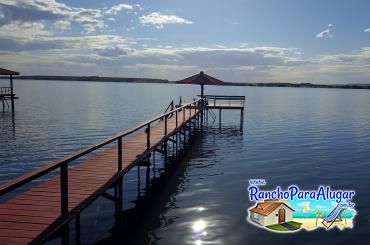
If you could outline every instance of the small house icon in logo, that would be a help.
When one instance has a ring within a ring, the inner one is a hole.
[[[293,221],[293,213],[295,211],[286,200],[272,199],[274,200],[265,200],[262,202],[258,202],[254,208],[249,209],[249,214],[250,220],[255,222],[262,226],[266,226],[284,223],[288,222]]]

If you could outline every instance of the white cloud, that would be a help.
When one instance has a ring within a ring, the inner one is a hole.
[[[126,31],[130,32],[131,31],[135,30],[136,28],[136,26],[133,26],[126,28]]]
[[[327,29],[323,31],[322,31],[315,36],[318,38],[333,38],[334,36],[331,32],[331,27],[333,27],[333,24],[328,24],[328,29]]]
[[[4,16],[0,22],[0,26],[15,23],[13,22],[27,23],[25,22],[31,23],[45,21],[68,21],[71,23],[75,23],[79,25],[83,28],[85,33],[90,33],[104,27],[103,15],[101,9],[82,8],[72,7],[54,0],[45,1],[39,0],[3,0],[0,6]],[[64,22],[65,25],[68,22]]]
[[[323,37],[329,38],[333,38],[334,36],[333,34],[332,36],[330,29],[326,29],[328,30],[325,30],[321,32],[316,35],[317,38],[325,38]]]
[[[168,48],[164,46],[151,49],[146,40],[140,45],[145,45],[143,49],[134,50],[129,46],[124,45],[130,42],[117,36],[108,36],[96,35],[81,37],[67,37],[56,39],[49,38],[51,43],[60,43],[69,46],[62,50],[54,50],[47,52],[36,53],[30,52],[16,52],[0,56],[0,65],[12,62],[24,74],[66,74],[112,76],[122,76],[164,78],[172,80],[177,80],[199,71],[204,70],[225,81],[244,82],[288,82],[335,83],[366,82],[370,80],[370,48],[364,48],[360,52],[349,54],[328,55],[304,60],[300,55],[300,50],[293,48],[270,47],[238,48],[227,48],[223,49],[202,47],[174,48]],[[93,68],[99,66],[99,71]]]
[[[247,42],[243,42],[239,44],[241,45],[238,47],[243,48],[245,48],[249,45],[248,44]]]
[[[366,28],[365,30],[364,28],[364,32],[370,32],[370,28]]]
[[[152,25],[156,27],[157,28],[163,28],[164,25],[169,24],[193,24],[193,22],[183,18],[173,15],[165,15],[158,12],[152,12],[152,13],[148,15],[144,15],[139,17],[140,22],[145,25]]]
[[[133,6],[125,3],[120,3],[122,4],[115,5],[106,10],[105,13],[111,15],[116,15],[120,12],[124,10],[133,10]]]
[[[128,42],[132,39],[125,38],[115,35],[95,35],[67,36],[57,35],[44,29],[46,27],[41,23],[17,23],[7,24],[9,25],[0,26],[0,31],[1,35],[0,40],[0,51],[21,51],[25,52],[27,51],[31,52],[34,50],[49,50],[50,53],[54,50],[64,50],[64,52],[76,52],[80,51],[104,49],[108,47],[113,47],[118,46],[123,47],[128,46]]]
[[[120,12],[126,10],[131,12],[135,9],[141,12],[142,8],[139,4],[133,5],[124,3],[118,4],[108,8],[90,8],[74,7],[61,2],[60,0],[1,0],[0,5],[0,26],[16,23],[27,23],[44,22],[46,21],[51,24],[46,26],[53,26],[57,29],[62,30],[72,29],[77,25],[83,29],[83,33],[88,34],[105,28],[106,26],[103,20],[106,18],[111,21],[114,19],[110,18]]]
[[[63,36],[57,32],[53,32],[54,28],[61,30],[65,30],[79,26],[87,33],[105,28],[104,20],[115,17],[114,15],[102,16],[107,9],[88,9],[71,7],[53,0],[49,1],[35,0],[3,0],[0,4],[0,66],[12,63],[20,69],[23,74],[74,74],[124,76],[139,76],[165,78],[176,80],[203,69],[227,81],[256,82],[277,82],[350,83],[364,83],[370,81],[370,47],[348,53],[304,58],[300,49],[286,47],[251,47],[246,43],[242,43],[236,47],[210,45],[206,47],[194,47],[181,48],[171,43],[162,43],[162,46],[156,46],[158,42],[151,43],[151,39],[131,39],[116,35],[97,35]],[[156,12],[140,17],[140,22],[144,25],[151,25],[157,28],[162,28],[167,24],[190,24],[194,22],[172,15],[163,15]],[[318,38],[332,37],[330,25],[322,34],[318,34]],[[134,5],[134,11],[140,8]],[[93,69],[97,67],[102,69]]]
[[[66,30],[71,29],[70,26],[71,25],[70,21],[66,20],[59,20],[55,22],[54,25],[55,28],[62,31]]]
[[[123,48],[116,46],[118,47],[108,47],[101,50],[98,50],[98,54],[101,56],[110,57],[116,57],[126,55],[130,53],[128,52],[133,52],[133,50],[127,50]]]
[[[25,42],[23,41],[32,40],[41,37],[51,36],[51,33],[49,31],[45,30],[45,26],[43,23],[37,22],[28,22],[14,21],[12,23],[0,26],[1,39],[2,38],[6,38],[10,39]]]
[[[141,11],[145,9],[139,4],[135,4],[135,6]]]

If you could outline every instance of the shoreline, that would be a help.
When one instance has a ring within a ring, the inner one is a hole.
[[[13,78],[16,80],[35,80],[58,81],[64,81],[87,82],[105,82],[144,83],[150,83],[173,84],[177,84],[176,81],[170,81],[166,79],[142,78],[111,77],[89,76],[54,76],[34,75],[29,76],[18,76]],[[260,87],[281,87],[304,88],[319,88],[342,89],[370,89],[370,84],[323,84],[301,83],[270,82],[266,83],[259,82],[257,83],[251,83],[243,82],[239,83],[235,82],[225,82],[226,84],[218,86],[237,86]],[[6,77],[0,77],[0,79],[9,79]]]
[[[321,218],[319,218],[317,222],[317,227],[316,224],[316,218],[293,218],[293,221],[295,221],[303,224],[302,225],[301,227],[306,229],[310,231],[313,230],[320,228],[326,229],[322,223],[323,219]],[[352,229],[353,227],[353,218],[347,218],[349,219],[344,219],[340,222],[336,222],[329,228],[332,229],[335,227],[336,227],[341,230],[348,228]]]

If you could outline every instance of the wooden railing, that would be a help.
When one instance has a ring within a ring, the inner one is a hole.
[[[218,103],[224,105],[233,106],[239,106],[244,107],[245,103],[245,96],[237,96],[219,95],[204,95],[207,105],[210,105],[217,106]]]
[[[22,176],[4,183],[0,185],[0,196],[8,193],[13,190],[26,184],[59,168],[60,170],[61,215],[62,216],[68,214],[68,167],[71,162],[116,141],[118,149],[117,160],[117,172],[121,174],[122,168],[122,144],[123,138],[128,136],[144,128],[147,135],[147,151],[150,151],[152,147],[150,141],[150,130],[152,124],[161,120],[164,120],[164,139],[168,137],[167,120],[169,116],[175,114],[176,120],[176,130],[178,126],[178,114],[183,112],[183,123],[185,120],[185,109],[189,111],[189,115],[188,119],[195,115],[201,109],[202,109],[200,101],[203,99],[199,99],[149,120],[133,128],[118,134],[103,141],[58,160],[53,162]]]

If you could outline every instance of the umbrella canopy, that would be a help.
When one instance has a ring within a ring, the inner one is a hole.
[[[8,70],[9,69],[0,68],[0,75],[19,75],[19,72]]]
[[[200,73],[189,77],[181,80],[176,83],[187,84],[194,84],[201,85],[201,95],[203,98],[204,89],[204,85],[223,85],[225,82],[213,77],[206,74],[202,71]]]

